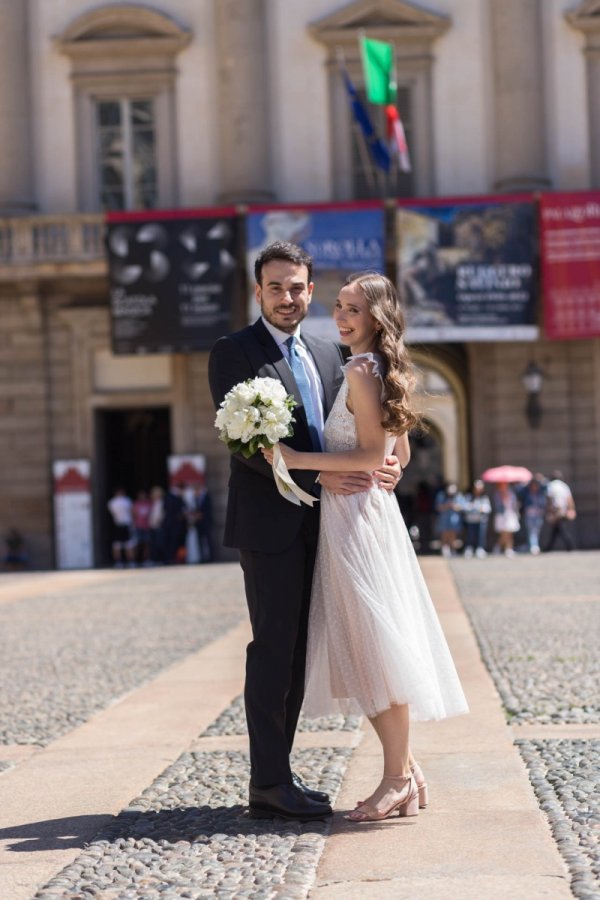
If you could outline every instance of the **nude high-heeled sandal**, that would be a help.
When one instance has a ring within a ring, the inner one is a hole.
[[[428,786],[421,768],[419,764],[416,761],[411,764],[410,768],[418,790],[418,796],[419,808],[423,809],[427,807],[428,803]],[[363,801],[358,801],[357,808],[365,803]]]
[[[357,822],[369,822],[380,821],[388,818],[397,811],[399,817],[414,816],[419,815],[419,792],[413,775],[405,776],[384,776],[382,781],[387,782],[401,794],[386,810],[379,810],[366,804],[359,804],[356,809],[349,813],[345,818],[350,821]]]
[[[418,789],[419,808],[426,808],[428,804],[428,786],[420,766],[416,761],[410,767]]]

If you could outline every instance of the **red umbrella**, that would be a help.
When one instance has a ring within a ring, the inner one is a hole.
[[[521,466],[502,465],[485,470],[481,477],[483,481],[494,483],[525,483],[531,481],[533,477],[532,472],[526,468]]]

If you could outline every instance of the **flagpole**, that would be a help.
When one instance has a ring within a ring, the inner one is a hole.
[[[354,123],[353,130],[356,136],[358,150],[362,166],[370,189],[374,191],[377,187],[375,179],[374,169],[368,149],[365,138],[359,126]]]
[[[356,137],[357,148],[360,160],[369,188],[372,192],[376,192],[377,186],[375,168],[367,143],[365,136],[359,124],[355,120],[352,129]],[[342,46],[336,46],[336,56],[339,72],[345,67],[345,58]]]

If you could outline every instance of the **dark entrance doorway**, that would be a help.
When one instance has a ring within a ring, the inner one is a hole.
[[[417,551],[423,554],[432,552],[437,546],[435,538],[435,519],[434,502],[437,491],[444,482],[443,471],[442,437],[434,424],[427,422],[428,431],[410,436],[411,454],[411,461],[397,489],[397,496],[404,519]]]
[[[110,520],[106,505],[115,488],[121,486],[133,500],[139,490],[149,490],[154,486],[167,487],[167,459],[171,452],[170,426],[170,409],[166,407],[142,407],[144,408],[102,410],[96,411],[95,419],[96,453],[96,476],[94,480],[95,542],[95,556],[97,564],[106,566],[110,561]]]

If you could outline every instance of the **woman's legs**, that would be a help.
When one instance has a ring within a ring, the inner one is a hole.
[[[382,745],[383,753],[383,777],[376,789],[368,798],[359,804],[359,810],[363,805],[383,813],[397,802],[406,785],[403,779],[411,775],[410,765],[413,760],[409,745],[409,721],[408,704],[393,706],[389,709],[369,719]]]
[[[420,795],[410,768],[411,757],[409,745],[409,719],[408,704],[395,706],[369,719],[382,745],[383,753],[383,777],[374,792],[365,801],[360,801],[356,809],[346,817],[353,821],[373,821],[382,819],[397,811],[401,815],[418,815]]]
[[[414,761],[409,744],[409,723],[408,704],[395,705],[374,717],[369,719],[382,745],[384,757],[384,776],[401,776],[410,774],[410,766]]]
[[[454,545],[456,538],[456,530],[447,529],[441,532],[441,551],[443,556],[448,557],[454,555]]]

